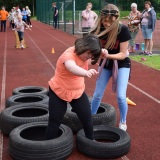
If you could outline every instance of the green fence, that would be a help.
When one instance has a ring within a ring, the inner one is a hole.
[[[88,2],[87,0],[82,0],[84,1],[78,0],[59,0],[55,1],[51,0],[37,0],[36,3],[36,15],[38,20],[44,23],[51,25],[53,25],[53,15],[52,2],[57,2],[57,6],[59,11],[58,26],[58,28],[63,30],[63,31],[71,33],[71,34],[75,34],[81,31],[81,11],[85,9]],[[93,10],[99,13],[100,10],[102,5],[102,1],[100,0],[94,0],[94,2],[91,1],[93,5]]]
[[[58,28],[66,32],[68,32],[72,34],[77,34],[81,32],[81,11],[85,9],[86,5],[88,2],[92,2],[93,6],[92,10],[93,10],[98,14],[104,5],[108,3],[112,3],[118,6],[118,7],[123,15],[125,13],[129,13],[131,4],[133,1],[127,0],[55,0],[57,1],[51,0],[36,0],[36,15],[38,20],[44,23],[51,25],[53,25],[53,11],[52,4],[53,2],[57,2],[57,6],[59,11],[58,26]],[[134,2],[137,3],[139,12],[140,11],[143,11],[144,7],[144,0],[135,0]],[[158,12],[160,9],[160,0],[155,0],[157,1],[151,1],[156,12],[159,14]],[[123,12],[124,11],[129,11],[127,12]],[[159,16],[160,18],[160,15],[158,15]]]

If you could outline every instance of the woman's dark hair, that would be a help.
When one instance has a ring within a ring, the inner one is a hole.
[[[82,38],[77,39],[75,42],[75,53],[78,55],[80,55],[86,52],[87,51],[89,51],[91,55],[92,59],[91,57],[92,62],[90,63],[95,64],[96,64],[100,56],[102,47],[101,46],[100,40],[99,39],[96,35],[90,34],[91,35],[87,35]]]

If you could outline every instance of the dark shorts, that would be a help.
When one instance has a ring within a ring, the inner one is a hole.
[[[18,36],[20,41],[23,40],[24,36],[24,32],[18,31],[17,30]]]

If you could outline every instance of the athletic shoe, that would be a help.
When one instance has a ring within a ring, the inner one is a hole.
[[[127,125],[125,124],[120,123],[119,126],[119,128],[125,131],[127,130]]]
[[[24,47],[25,46],[21,45],[21,49],[24,49]]]
[[[29,26],[32,28],[32,25]]]
[[[150,56],[152,56],[152,53],[150,52],[146,52],[145,55]]]

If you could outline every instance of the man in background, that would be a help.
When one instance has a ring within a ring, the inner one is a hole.
[[[53,26],[56,30],[57,27],[58,15],[58,9],[56,5],[56,2],[54,2],[52,3],[53,11]]]

